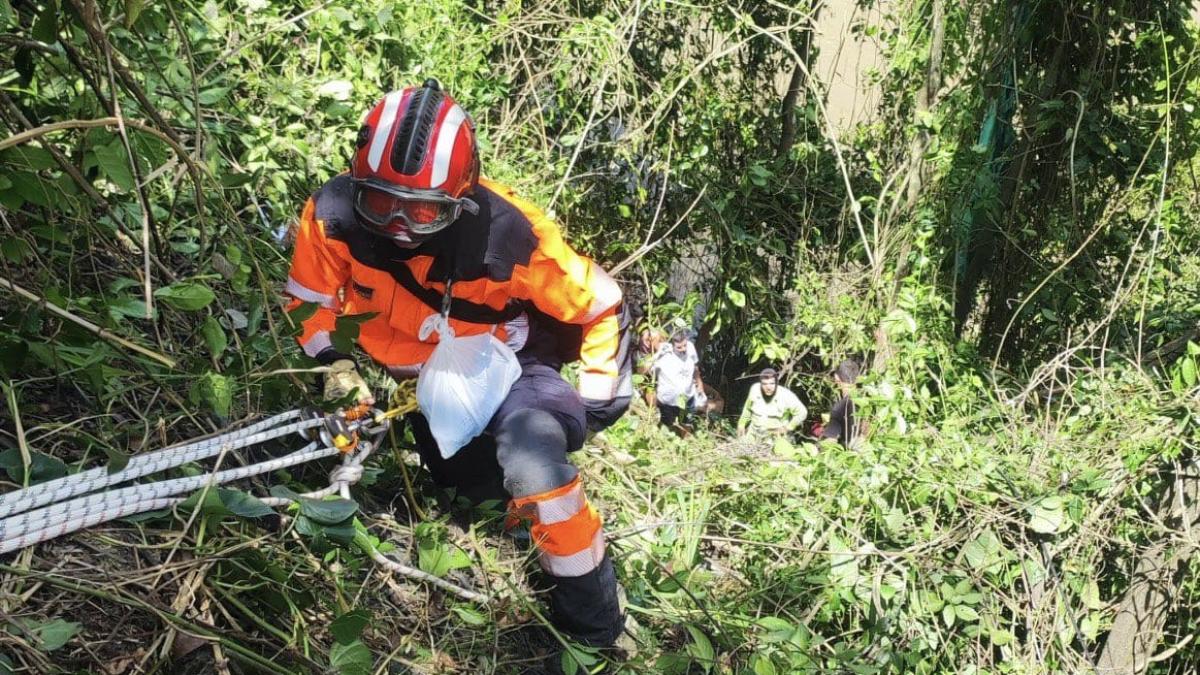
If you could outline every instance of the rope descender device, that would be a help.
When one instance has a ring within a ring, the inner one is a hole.
[[[322,420],[323,424],[300,433],[306,440],[319,441],[328,447],[336,449],[345,456],[359,449],[360,442],[364,436],[373,438],[385,432],[390,424],[390,420],[380,414],[378,410],[364,404],[360,404],[351,408],[341,409],[328,414],[314,408],[306,411],[308,417]]]

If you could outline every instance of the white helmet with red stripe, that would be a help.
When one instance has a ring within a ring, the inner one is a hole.
[[[436,80],[430,78],[423,85],[389,93],[368,113],[360,129],[351,165],[355,210],[363,226],[404,246],[414,246],[453,223],[464,209],[476,214],[478,206],[466,197],[478,182],[479,160],[473,123],[462,108],[443,91]]]

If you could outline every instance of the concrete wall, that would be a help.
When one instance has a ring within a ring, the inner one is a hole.
[[[853,26],[863,24],[879,25],[884,19],[885,11],[897,0],[881,0],[876,7],[866,10],[861,9],[855,0],[826,0],[816,20],[814,46],[819,53],[810,71],[827,93],[826,104],[833,127],[841,135],[859,123],[871,121],[880,99],[879,87],[873,84],[873,73],[884,66],[884,58],[878,40],[851,33]],[[786,90],[789,73],[780,74],[777,84],[781,97]]]

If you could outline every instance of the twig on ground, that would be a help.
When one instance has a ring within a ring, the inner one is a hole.
[[[0,277],[0,287],[7,288],[16,294],[33,302],[43,305],[51,312],[93,333],[106,340],[150,358],[170,368],[176,368],[176,362],[172,359],[159,353],[136,344],[88,321],[83,319],[21,287],[4,277]]]

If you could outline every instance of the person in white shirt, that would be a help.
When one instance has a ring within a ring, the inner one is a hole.
[[[777,372],[771,368],[766,368],[759,374],[759,381],[752,386],[738,422],[738,436],[750,434],[756,437],[788,434],[797,429],[807,417],[807,409],[795,394],[777,383]]]
[[[660,424],[672,429],[677,422],[684,422],[694,405],[697,392],[703,392],[698,355],[694,345],[684,331],[677,331],[672,337],[669,344],[662,344],[654,356],[649,370],[656,380],[655,390],[657,406],[660,412]]]

